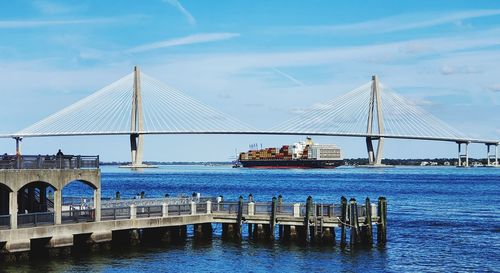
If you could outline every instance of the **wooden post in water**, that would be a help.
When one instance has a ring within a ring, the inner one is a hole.
[[[241,196],[239,197],[238,206],[237,220],[236,227],[236,231],[235,229],[236,234],[236,238],[239,240],[241,240],[242,236],[242,224],[243,206],[243,197]]]
[[[249,238],[253,237],[253,224],[249,224],[247,225],[248,229],[248,234]],[[252,194],[249,194],[248,199],[248,203],[250,207],[250,203],[254,204],[254,199]],[[253,215],[254,213],[254,208],[256,207],[253,207],[252,212],[250,208],[248,209],[248,213],[249,215]]]
[[[281,194],[278,196],[277,205],[277,213],[281,213],[283,209],[283,198]],[[283,225],[279,225],[278,227],[279,233],[279,238],[281,239],[283,236],[284,231],[284,227]]]
[[[274,234],[275,230],[275,226],[277,214],[276,208],[277,210],[277,201],[276,197],[274,197],[272,198],[271,209],[271,216],[269,228],[269,237],[273,239],[274,239],[275,235]]]
[[[305,229],[305,240],[306,242],[310,242],[311,236],[310,223],[310,219],[313,211],[313,201],[311,196],[308,196],[306,203],[306,211],[304,227]]]
[[[372,220],[372,215],[370,199],[367,197],[365,200],[365,209],[366,213],[365,214],[365,218],[363,230],[363,240],[366,245],[371,246],[372,246],[373,242]]]
[[[357,245],[360,241],[359,226],[357,208],[357,204],[355,199],[351,198],[349,202],[349,215],[350,235],[350,243],[351,247]]]
[[[346,245],[346,225],[345,225],[347,221],[347,200],[343,195],[341,198],[341,208],[340,225],[341,231],[340,240],[340,244],[341,248],[344,248]]]
[[[380,245],[384,245],[386,242],[386,228],[387,222],[386,224],[387,218],[387,202],[385,197],[379,197],[378,202],[378,215],[379,219],[377,225],[377,243]]]

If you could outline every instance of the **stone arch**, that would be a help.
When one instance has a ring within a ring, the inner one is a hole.
[[[24,184],[18,189],[17,193],[18,213],[22,213],[46,212],[54,209],[54,193],[58,190],[56,186],[51,183],[44,181],[32,181]]]
[[[61,186],[61,190],[65,188],[68,185],[74,182],[80,182],[90,187],[95,190],[99,188],[99,185],[94,182],[90,181],[90,179],[85,179],[75,178],[77,179],[67,180],[69,181],[64,181]]]
[[[26,187],[35,183],[40,183],[45,184],[51,187],[55,191],[59,190],[59,189],[57,181],[52,181],[47,179],[43,179],[43,177],[39,177],[42,179],[31,179],[23,181],[22,182],[17,184],[17,188],[13,188],[13,191],[19,192],[21,189],[26,188]]]
[[[14,191],[6,184],[1,182],[0,183],[0,215],[9,215],[9,209],[10,203],[9,205],[10,199],[10,193]]]

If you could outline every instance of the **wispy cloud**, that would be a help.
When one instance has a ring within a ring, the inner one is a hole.
[[[0,21],[0,27],[5,29],[10,28],[32,28],[54,26],[69,25],[90,24],[94,24],[107,23],[112,22],[116,20],[116,18],[94,18],[92,19],[86,19],[64,20],[12,20]]]
[[[443,65],[441,68],[441,74],[446,75],[465,74],[471,74],[480,73],[482,72],[478,69],[468,65],[464,66],[463,66]]]
[[[473,10],[442,14],[437,13],[415,14],[408,14],[388,17],[380,19],[343,25],[326,25],[304,26],[294,28],[300,32],[310,33],[341,32],[352,32],[356,33],[360,32],[383,33],[417,29],[426,28],[451,23],[459,26],[463,25],[462,20],[491,16],[500,15],[500,9],[490,9],[486,10]]]
[[[131,53],[135,53],[153,50],[163,48],[185,45],[203,43],[225,40],[240,36],[240,34],[236,33],[206,33],[202,34],[197,34],[191,35],[184,37],[166,40],[143,45],[132,48],[125,52]]]
[[[177,9],[186,19],[191,26],[195,26],[196,24],[196,20],[189,11],[185,9],[181,3],[177,0],[165,0],[163,1],[171,5]]]
[[[304,86],[304,83],[292,76],[282,71],[277,69],[278,68],[272,68],[273,71],[282,76],[286,78],[291,81],[300,86]]]
[[[81,7],[74,5],[65,5],[44,0],[37,0],[32,2],[34,7],[42,13],[47,14],[59,14],[71,12]]]
[[[488,89],[489,90],[495,92],[500,92],[500,84],[495,84],[491,85],[487,87]]]

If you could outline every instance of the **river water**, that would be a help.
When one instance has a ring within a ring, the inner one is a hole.
[[[37,259],[14,265],[1,265],[5,271],[64,272],[215,272],[230,271],[247,272],[500,272],[500,169],[484,168],[425,167],[380,169],[339,168],[332,170],[273,170],[235,169],[225,166],[165,166],[139,172],[111,167],[102,167],[102,197],[114,197],[116,191],[120,191],[122,198],[131,197],[144,190],[147,197],[160,197],[168,193],[173,196],[198,192],[203,196],[213,196],[224,195],[225,200],[236,200],[240,194],[245,197],[251,192],[256,201],[270,201],[273,196],[283,195],[284,202],[304,202],[309,194],[318,202],[339,202],[341,196],[363,200],[368,196],[375,202],[380,195],[388,199],[388,241],[385,247],[379,248],[352,250],[340,250],[338,246],[320,247],[290,244],[286,245],[280,242],[255,243],[248,240],[238,243],[222,241],[220,237],[221,227],[216,225],[213,241],[201,243],[189,238],[185,242],[168,245],[142,246],[70,256],[63,258]],[[63,195],[76,196],[91,191],[80,183],[74,183],[63,191]]]

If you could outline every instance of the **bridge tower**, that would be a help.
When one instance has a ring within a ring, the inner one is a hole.
[[[132,167],[142,167],[143,149],[143,135],[137,133],[143,131],[143,120],[142,101],[141,90],[140,75],[140,71],[139,67],[135,66],[134,71],[134,80],[132,102],[131,127],[130,141],[131,147],[131,156],[132,160],[131,163]]]
[[[376,113],[376,135],[383,135],[384,133],[383,112],[382,114],[381,96],[378,77],[375,74],[372,78],[372,85],[370,97],[368,117],[367,130],[367,134],[370,135],[374,134],[374,119]],[[367,136],[366,141],[368,156],[368,164],[372,166],[382,166],[381,162],[384,143],[384,137],[376,136]],[[378,140],[376,154],[374,149],[373,140]]]
[[[134,78],[132,99],[131,120],[130,140],[131,152],[131,165],[122,166],[120,167],[127,168],[149,168],[154,166],[147,165],[143,164],[143,135],[139,132],[142,132],[144,128],[143,127],[144,120],[143,119],[143,111],[142,102],[141,87],[140,70],[138,66],[134,66]]]

